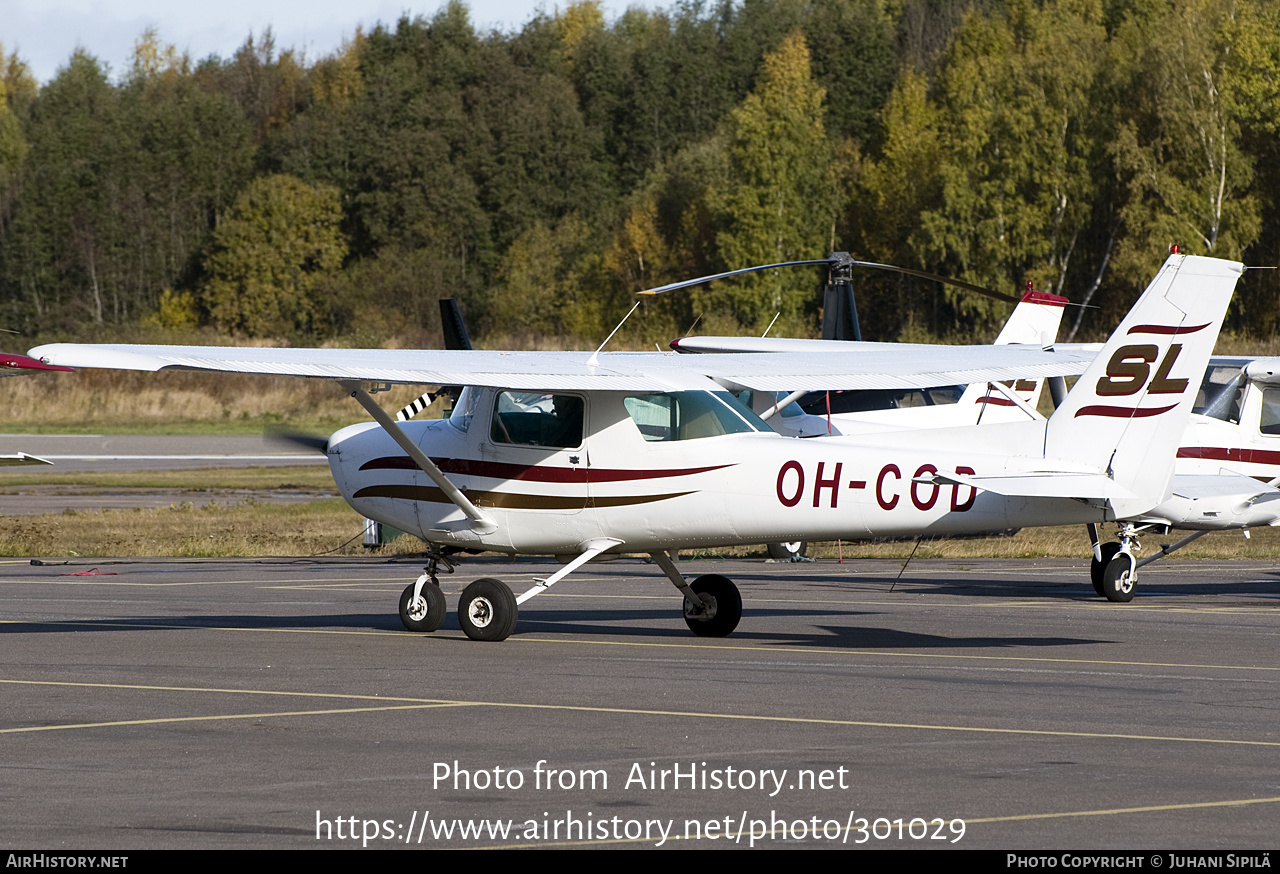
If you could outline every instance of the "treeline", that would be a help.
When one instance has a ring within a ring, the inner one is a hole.
[[[1279,264],[1280,0],[727,0],[629,12],[609,23],[593,1],[535,18],[516,33],[477,32],[462,3],[357,36],[334,55],[310,61],[260,35],[225,58],[189,59],[148,31],[120,75],[81,51],[40,88],[15,54],[0,57],[0,326],[34,336],[231,337],[362,344],[438,342],[437,297],[457,297],[482,342],[525,345],[598,343],[645,287],[753,264],[824,256],[833,249],[1014,292],[1028,282],[1090,306],[1067,311],[1081,338],[1105,333],[1149,279],[1171,245],[1259,266]],[[818,329],[820,270],[757,276],[645,301],[623,344],[645,345],[685,332],[759,333],[811,335]],[[895,274],[858,276],[859,307],[869,337],[984,339],[1006,308]],[[1258,270],[1243,281],[1231,319],[1234,330],[1270,337],[1280,322],[1280,276]]]

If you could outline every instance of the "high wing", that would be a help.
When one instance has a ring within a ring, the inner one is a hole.
[[[587,352],[524,352],[433,350],[396,350],[52,344],[30,349],[30,355],[48,365],[153,371],[177,369],[360,380],[421,385],[462,385],[531,390],[575,389],[580,390],[665,391],[724,387],[765,391],[788,391],[801,384],[812,390],[918,388],[944,384],[1083,374],[1094,355],[1081,350],[1046,350],[1023,346],[939,346],[892,344],[860,344],[852,349],[826,350],[820,355],[804,352],[786,352],[765,356],[722,354],[686,356],[669,353],[603,352],[594,358]]]
[[[669,344],[673,350],[683,353],[711,354],[720,353],[803,353],[834,354],[851,341],[838,341],[815,339],[731,336],[696,336],[678,338]],[[858,345],[870,351],[906,348],[931,349],[971,348],[965,347],[935,346],[859,341]],[[1069,344],[1053,344],[1053,348],[1059,352],[1072,355],[1096,353],[1102,348],[1102,343],[1073,343]]]

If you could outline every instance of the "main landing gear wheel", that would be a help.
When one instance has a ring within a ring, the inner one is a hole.
[[[422,587],[421,594],[415,599],[414,594],[415,584],[408,585],[400,597],[399,612],[403,624],[409,631],[426,633],[436,631],[442,623],[447,611],[445,597],[438,585],[432,582],[426,582]]]
[[[767,543],[767,551],[770,558],[779,561],[796,561],[805,556],[807,552],[807,541],[796,541],[794,542]]]
[[[465,634],[472,640],[487,641],[500,641],[505,639],[513,632],[518,616],[518,607],[512,590],[498,579],[482,578],[467,586],[460,599],[458,609],[458,619]]]
[[[741,617],[742,601],[738,589],[728,578],[715,574],[698,577],[689,587],[704,601],[700,609],[693,604],[687,596],[684,600],[683,612],[686,623],[695,635],[709,637],[726,637],[735,629]]]
[[[1091,559],[1090,573],[1092,583],[1096,593],[1100,596],[1107,597],[1103,580],[1104,570],[1121,549],[1121,544],[1117,542],[1107,542],[1100,545],[1101,559],[1095,558]]]
[[[1107,564],[1103,572],[1103,594],[1109,601],[1125,603],[1130,601],[1134,598],[1135,580],[1135,569],[1132,556],[1125,553],[1116,553]]]

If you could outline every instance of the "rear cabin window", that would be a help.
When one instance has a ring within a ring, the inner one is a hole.
[[[624,398],[624,406],[646,441],[656,442],[698,439],[736,433],[746,433],[769,430],[767,425],[733,398],[728,392],[689,391],[685,392],[633,395]]]
[[[584,401],[580,396],[539,392],[522,392],[510,391],[499,393],[496,399],[489,438],[495,443],[554,448],[575,448],[583,443]]]

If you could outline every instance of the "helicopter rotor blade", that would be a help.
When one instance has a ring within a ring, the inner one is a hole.
[[[750,267],[673,283],[641,291],[636,294],[643,296],[652,296],[729,277],[781,267],[810,265],[831,264],[831,259],[796,261]]]
[[[845,253],[835,253],[827,259],[793,261],[750,267],[672,283],[638,292],[642,296],[653,296],[680,289],[740,275],[783,267],[825,265],[833,269],[844,267],[859,267],[886,270],[934,281],[983,295],[998,300],[1014,304],[1018,303],[1019,297],[991,290],[981,286],[923,271],[875,262],[869,262],[853,259]]]

